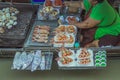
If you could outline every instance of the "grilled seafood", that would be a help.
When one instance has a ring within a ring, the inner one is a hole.
[[[61,63],[65,65],[66,64],[68,64],[72,62],[73,60],[73,59],[68,57],[64,57],[60,60],[61,62]]]
[[[91,62],[90,58],[84,58],[86,59],[82,59],[77,63],[82,64],[89,64]]]
[[[34,42],[34,41],[38,42],[42,42],[47,43],[48,42],[48,38],[46,37],[42,37],[38,38],[32,37],[32,41]]]
[[[65,34],[65,32],[70,33],[75,33],[76,31],[76,30],[75,26],[71,25],[66,25],[68,26],[62,25],[59,26],[59,27],[55,29],[56,33],[64,32]]]
[[[63,57],[72,55],[73,53],[69,50],[65,48],[61,48],[60,51],[61,49],[61,53]]]
[[[45,2],[45,6],[52,6],[52,1],[50,0],[46,0]]]
[[[37,41],[35,42],[42,42],[47,43],[48,42],[49,30],[50,29],[49,26],[36,26],[34,29],[32,39],[33,42]]]
[[[42,37],[48,37],[48,34],[38,34],[40,35],[33,34],[34,37],[39,37],[37,36]]]
[[[56,30],[56,31],[65,32],[66,27],[63,25],[59,26]]]
[[[45,13],[49,13],[53,11],[53,7],[49,6],[45,7],[44,6],[43,10]]]
[[[69,38],[64,34],[58,34],[57,37],[57,41],[65,41]]]
[[[55,6],[62,6],[63,2],[62,4],[62,0],[55,0],[54,3]]]
[[[8,7],[6,8],[2,8],[4,9],[0,10],[0,27],[5,27],[4,30],[5,28],[10,29],[16,25],[17,25],[17,15],[19,12],[16,8],[12,7]],[[3,33],[4,33],[4,32],[3,31]]]
[[[76,17],[72,16],[74,17],[68,16],[67,19],[69,21],[76,21]]]
[[[48,26],[40,26],[38,25],[34,28],[37,29],[44,29],[49,31],[50,29],[50,27]]]
[[[69,38],[68,43],[73,43],[74,41],[74,39],[72,35],[70,35],[70,40]]]
[[[53,10],[51,13],[52,16],[54,16],[58,15],[58,11],[57,10]]]
[[[79,58],[85,58],[90,56],[90,54],[86,49],[82,49],[81,54],[80,52]]]
[[[73,25],[68,25],[67,28],[67,32],[72,33],[76,32],[75,31],[75,29]]]

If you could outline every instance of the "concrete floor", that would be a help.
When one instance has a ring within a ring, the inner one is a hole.
[[[34,72],[26,71],[19,71],[11,70],[12,59],[0,59],[0,80],[120,80],[120,59],[112,60],[108,60],[108,67],[104,69],[94,70],[68,70],[70,71],[63,70],[59,70],[57,69],[57,65],[54,64],[54,66],[52,66],[52,70],[50,71],[38,71]]]

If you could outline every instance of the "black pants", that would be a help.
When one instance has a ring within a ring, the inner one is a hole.
[[[99,46],[99,47],[106,46],[116,46],[120,41],[120,35],[118,36],[107,35],[103,36],[103,37],[99,39],[99,44],[98,42]]]

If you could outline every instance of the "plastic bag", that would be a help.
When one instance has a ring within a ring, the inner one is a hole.
[[[45,70],[46,69],[45,66],[46,68],[45,61],[46,63],[45,59],[45,55],[42,55],[41,59],[40,68],[41,70]]]
[[[25,68],[29,67],[32,62],[34,58],[34,53],[32,52],[27,55],[27,59],[28,60],[24,61],[23,67],[22,65],[22,70],[27,69]]]
[[[21,52],[16,52],[13,62],[12,70],[13,69],[17,69],[21,66],[17,63],[19,63],[19,59],[21,54]]]
[[[31,70],[32,72],[36,70],[37,70],[37,69],[41,62],[41,51],[39,50],[37,50],[34,55],[34,57]]]

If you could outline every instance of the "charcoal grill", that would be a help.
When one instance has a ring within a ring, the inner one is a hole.
[[[8,7],[13,7],[17,8],[20,12],[17,16],[18,20],[18,24],[10,29],[5,29],[5,33],[0,34],[0,47],[22,47],[26,38],[28,32],[30,28],[34,21],[35,15],[35,13],[38,7],[34,5],[29,4],[25,5],[27,4],[16,3],[11,5],[9,4],[2,4],[4,3],[0,4],[0,9]]]

